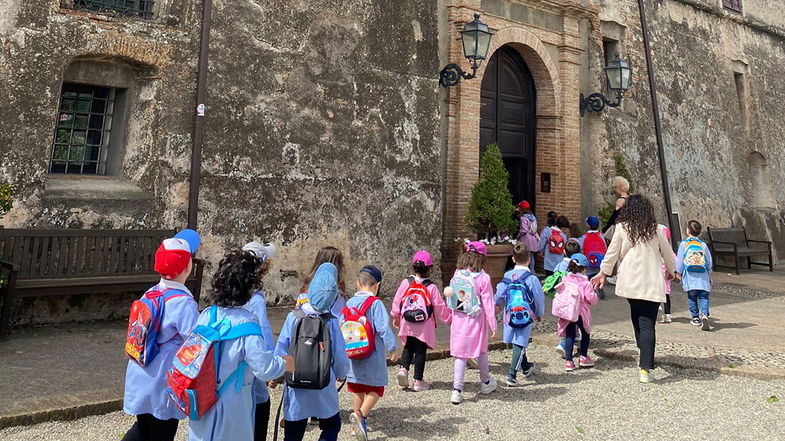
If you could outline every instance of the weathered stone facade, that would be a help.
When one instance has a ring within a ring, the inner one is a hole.
[[[391,281],[405,274],[409,256],[419,247],[450,255],[454,238],[469,234],[462,221],[479,164],[480,89],[486,64],[475,78],[448,90],[438,88],[438,72],[445,63],[458,62],[467,67],[456,32],[478,11],[495,32],[489,55],[506,45],[519,52],[536,86],[535,201],[539,217],[554,209],[576,219],[591,214],[609,200],[608,179],[613,173],[613,153],[623,154],[638,189],[663,206],[637,0],[423,0],[379,1],[215,0],[212,21],[205,138],[198,225],[205,238],[201,256],[215,265],[225,251],[255,237],[276,242],[282,250],[266,282],[271,302],[293,296],[317,249],[330,244],[344,250],[349,278],[365,263],[380,263]],[[11,181],[16,187],[16,206],[2,221],[6,227],[111,228],[182,228],[186,218],[201,2],[193,0],[158,0],[151,20],[82,11],[70,0],[3,0],[0,18],[0,93],[7,99],[0,111],[0,181]],[[755,238],[770,238],[781,253],[785,248],[783,196],[774,190],[784,182],[783,157],[785,137],[785,15],[773,1],[745,2],[743,15],[722,9],[722,0],[646,0],[674,207],[683,221],[695,217],[708,226],[745,225]],[[113,134],[105,177],[48,174],[61,85],[64,81],[113,87],[124,90],[118,132]],[[606,90],[602,71],[607,51],[617,48],[633,68],[633,84],[619,108],[579,117],[578,95]],[[543,192],[540,183],[543,172],[551,174],[551,192]],[[67,300],[46,306],[51,311],[69,308]],[[90,301],[70,304],[86,314]]]

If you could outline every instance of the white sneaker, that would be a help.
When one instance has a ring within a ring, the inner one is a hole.
[[[672,323],[672,319],[671,314],[664,314],[663,317],[663,323]]]
[[[649,370],[641,369],[639,371],[639,379],[640,383],[648,384],[654,382],[654,378],[652,374],[651,374]]]
[[[426,391],[430,389],[430,383],[423,381],[418,380],[414,380],[414,384],[413,389],[415,392],[419,392]]]
[[[562,359],[566,359],[566,350],[564,346],[563,347],[563,342],[560,342],[559,344],[555,346],[555,349]]]
[[[401,368],[398,373],[397,376],[397,381],[399,386],[403,389],[405,389],[409,387],[408,375],[408,370],[404,368]]]
[[[488,384],[482,383],[481,386],[480,392],[483,394],[489,394],[496,390],[498,385],[496,380],[495,380],[492,376]]]
[[[700,317],[701,326],[701,330],[706,331],[711,331],[713,328],[710,324],[708,316],[704,315]]]
[[[457,405],[461,403],[462,401],[462,392],[457,390],[453,390],[452,393],[451,397],[451,401],[453,405]]]

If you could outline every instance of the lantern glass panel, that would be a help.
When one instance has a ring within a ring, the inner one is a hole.
[[[622,79],[621,69],[612,61],[605,70],[608,82],[608,86],[610,90],[617,91],[621,89]]]
[[[478,39],[478,49],[477,58],[484,59],[487,57],[492,34],[488,32],[479,32]]]
[[[463,45],[463,49],[465,58],[470,59],[476,58],[477,48],[476,42],[477,42],[477,31],[463,31],[461,35]]]
[[[628,90],[631,82],[631,69],[627,68],[623,68],[622,71],[622,77],[621,82],[622,90],[624,91]]]

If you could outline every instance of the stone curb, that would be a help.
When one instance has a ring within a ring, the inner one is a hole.
[[[665,365],[685,369],[691,369],[718,373],[723,375],[745,377],[763,381],[780,380],[785,380],[785,370],[762,367],[747,367],[743,366],[732,368],[727,366],[723,366],[709,362],[700,362],[694,363],[681,361],[670,355],[666,355],[661,357],[655,357],[655,360],[658,365]],[[593,349],[594,353],[604,358],[634,363],[638,361],[638,356],[637,352],[627,350],[617,351],[605,349]]]
[[[18,426],[31,425],[51,421],[74,420],[88,416],[105,414],[123,409],[123,398],[111,400],[99,401],[79,405],[50,409],[23,414],[0,416],[0,429],[13,426]]]

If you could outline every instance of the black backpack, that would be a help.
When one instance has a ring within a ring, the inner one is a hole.
[[[285,377],[286,384],[290,387],[298,389],[312,389],[321,390],[330,384],[332,362],[333,358],[330,331],[327,322],[335,317],[328,313],[317,316],[306,315],[301,309],[294,310],[297,319],[290,342],[288,354],[294,358],[295,370],[293,374],[287,373]]]

